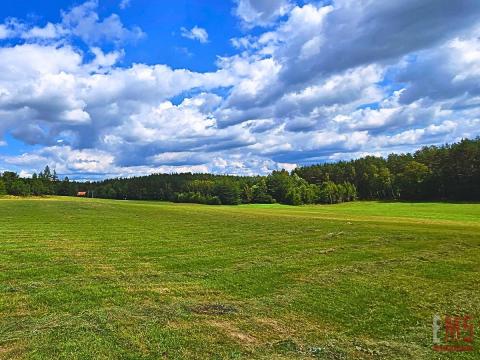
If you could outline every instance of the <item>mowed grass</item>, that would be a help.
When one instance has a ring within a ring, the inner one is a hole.
[[[361,202],[337,205],[292,207],[277,205],[213,206],[65,198],[41,199],[0,199],[0,359],[7,359],[298,359],[309,358],[332,359],[474,359],[480,357],[480,204],[395,203]],[[436,315],[473,315],[477,332],[475,351],[470,353],[440,354],[432,351],[432,317]]]

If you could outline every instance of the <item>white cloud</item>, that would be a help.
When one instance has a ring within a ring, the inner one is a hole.
[[[120,9],[125,9],[131,5],[131,0],[121,0],[119,4]]]
[[[69,73],[77,71],[81,65],[83,57],[69,46],[60,47],[50,46],[44,46],[36,44],[26,44],[9,47],[4,47],[0,48],[0,68],[7,71],[0,71],[0,80],[6,81],[5,86],[7,86],[9,81],[19,81],[30,80],[35,81],[37,76],[44,74],[49,74],[62,72]]]
[[[277,18],[286,14],[292,7],[290,0],[237,0],[237,5],[235,13],[243,22],[246,27],[263,26],[271,25]]]
[[[24,39],[57,39],[67,34],[68,31],[58,24],[47,23],[44,27],[35,26],[30,29],[24,31],[20,36]]]
[[[9,37],[10,37],[10,31],[6,25],[2,24],[0,24],[0,40],[5,39]]]
[[[134,41],[146,36],[139,27],[134,27],[130,29],[125,28],[118,15],[113,14],[102,20],[100,18],[96,11],[98,4],[98,0],[90,0],[82,4],[73,8],[66,12],[62,12],[62,26],[67,29],[69,33],[79,37],[88,44],[97,44],[103,41],[112,41],[116,43],[121,43],[127,41]]]
[[[37,40],[48,41],[53,41],[64,40],[70,37],[75,37],[79,38],[89,45],[97,45],[103,42],[112,42],[118,45],[130,41],[136,41],[145,36],[142,30],[138,27],[126,28],[121,21],[118,15],[112,14],[102,20],[97,12],[98,4],[98,0],[89,0],[81,4],[70,9],[71,10],[61,12],[61,22],[56,24],[48,22],[45,26],[32,26],[14,18],[8,19],[6,23],[0,25],[0,39],[11,38],[16,38],[31,41]]]
[[[406,62],[398,67],[398,81],[408,84],[401,96],[402,103],[410,103],[422,98],[428,98],[432,100],[441,100],[456,97],[465,96],[470,99],[480,94],[480,28],[467,37],[455,38],[434,49],[429,49],[418,53],[415,59]]]
[[[124,50],[117,51],[113,51],[108,53],[104,53],[101,48],[97,47],[92,47],[90,50],[95,56],[94,60],[90,63],[91,67],[91,71],[99,71],[102,69],[110,69],[114,65],[124,56]]]
[[[194,40],[198,40],[201,43],[207,43],[208,41],[208,35],[207,31],[203,28],[196,26],[193,27],[193,28],[189,30],[184,27],[181,28],[181,35],[186,38]]]

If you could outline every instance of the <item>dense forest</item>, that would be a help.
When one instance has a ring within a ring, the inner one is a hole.
[[[331,204],[359,199],[366,200],[425,200],[480,201],[480,138],[473,140],[466,139],[451,145],[425,147],[412,154],[391,154],[387,158],[368,156],[354,160],[300,167],[290,172],[284,170],[274,171],[267,176],[255,176],[247,177],[222,175],[185,173],[179,174],[158,174],[128,178],[118,178],[95,182],[81,182],[71,181],[67,178],[59,179],[55,171],[52,172],[48,166],[41,172],[29,178],[22,178],[13,172],[4,172],[0,177],[0,195],[5,194],[23,196],[58,195],[71,196],[84,191],[88,197],[119,199],[157,200],[199,203],[218,205],[232,205],[244,203],[279,203],[295,205],[318,203]]]
[[[480,138],[473,140],[466,139],[454,144],[439,147],[435,146],[424,147],[412,154],[391,154],[386,158],[369,156],[355,160],[297,168],[294,173],[313,184],[321,184],[326,181],[340,182],[347,181],[355,185],[360,199],[390,199],[413,200],[449,200],[453,201],[480,200]]]

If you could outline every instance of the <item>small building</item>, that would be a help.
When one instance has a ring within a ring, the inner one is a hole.
[[[80,197],[86,197],[87,196],[87,192],[77,192],[77,196]]]

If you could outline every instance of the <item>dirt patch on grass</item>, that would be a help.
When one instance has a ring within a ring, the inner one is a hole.
[[[228,314],[237,313],[238,311],[235,307],[231,305],[217,304],[203,304],[199,305],[193,306],[189,308],[190,311],[197,314],[208,315],[224,315]]]
[[[269,333],[275,334],[276,336],[281,335],[289,335],[292,331],[292,329],[290,329],[281,324],[277,321],[273,319],[269,318],[261,318],[256,321],[263,327],[267,328]]]
[[[256,345],[260,342],[253,336],[244,332],[233,325],[227,322],[216,320],[212,320],[207,323],[220,330],[229,337],[245,345]]]
[[[18,342],[12,342],[14,343],[0,344],[0,358],[5,359],[20,359],[25,352],[26,346],[24,343]]]

